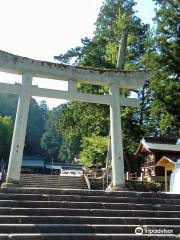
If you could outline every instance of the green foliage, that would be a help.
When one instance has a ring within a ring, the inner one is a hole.
[[[30,104],[30,106],[28,118],[27,129],[25,143],[24,154],[27,155],[39,155],[43,152],[40,146],[40,142],[42,134],[44,130],[44,127],[48,110],[46,102],[44,101],[41,102],[40,105],[32,98]],[[18,96],[11,94],[0,94],[0,113],[3,117],[7,116],[11,118],[14,124],[16,112],[18,100]],[[9,141],[10,141],[8,146],[9,146],[11,142],[11,138]]]
[[[6,116],[2,117],[0,114],[0,158],[3,159],[7,160],[9,155],[10,148],[12,136],[13,130],[13,122],[11,118]]]
[[[60,147],[59,154],[60,159],[66,161],[72,161],[75,156],[79,154],[81,150],[81,146],[82,138],[86,136],[90,137],[93,134],[104,136],[106,136],[108,132],[109,118],[109,114],[107,113],[109,110],[106,106],[94,105],[89,103],[85,103],[71,102],[60,107],[59,112],[57,127],[58,131],[62,134],[63,138],[63,145]]]
[[[76,127],[76,120],[78,123],[81,115],[74,113],[75,105],[75,103],[69,103],[65,105],[62,105],[58,114],[57,127],[57,131],[62,134],[63,138],[63,142],[61,147],[60,145],[59,154],[59,158],[63,161],[68,162],[72,162],[75,156],[79,154],[80,148],[80,144],[81,134],[78,125]]]
[[[161,67],[161,69],[166,71],[169,73],[175,73],[174,78],[179,79],[180,71],[179,67],[180,57],[180,2],[177,0],[154,0],[158,6],[158,8],[156,12],[156,16],[155,20],[157,23],[157,31],[156,38],[157,46],[159,49],[160,53],[158,57],[158,61]]]
[[[29,111],[27,127],[25,144],[24,153],[24,154],[29,155],[37,155],[41,154],[41,149],[40,145],[41,139],[43,133],[46,120],[47,112],[48,111],[46,102],[45,101],[40,103],[40,105],[39,106],[35,99],[32,98],[30,103],[30,107]]]
[[[109,41],[113,40],[116,25],[117,27],[117,22],[119,17],[120,17],[122,21],[122,25],[126,25],[127,21],[125,16],[129,16],[130,18],[132,17],[134,13],[133,8],[136,4],[134,0],[105,0],[100,10],[96,23],[96,27],[95,36],[103,38]],[[121,33],[124,26],[122,26],[118,33]],[[120,38],[118,38],[119,42]]]
[[[175,138],[180,135],[180,73],[179,69],[180,55],[180,24],[179,26],[180,18],[180,5],[179,1],[175,0],[171,0],[165,1],[155,0],[158,7],[156,11],[156,15],[155,20],[157,24],[156,36],[155,37],[156,47],[158,52],[154,54],[151,62],[151,66],[154,70],[149,87],[152,95],[152,102],[150,110],[150,124],[153,128],[155,135],[159,136]]]
[[[18,100],[18,96],[13,94],[5,94],[0,93],[0,114],[3,116],[8,116],[12,117],[13,120],[15,120],[17,106]]]
[[[59,147],[62,143],[62,138],[61,134],[59,134],[56,127],[57,121],[58,112],[58,108],[54,108],[53,110],[49,111],[43,134],[41,140],[41,146],[44,151],[44,156],[48,159],[52,159],[52,158],[57,161],[58,159],[59,151]]]
[[[95,164],[103,166],[105,166],[105,162],[107,150],[108,141],[108,137],[104,137],[96,135],[94,135],[90,137],[83,137],[82,144],[82,149],[83,149],[80,154],[81,163],[82,163],[88,168],[91,164]]]

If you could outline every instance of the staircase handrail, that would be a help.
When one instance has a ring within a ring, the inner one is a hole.
[[[91,190],[91,187],[89,179],[87,176],[87,175],[84,174],[84,178],[86,182],[88,189],[89,190]]]

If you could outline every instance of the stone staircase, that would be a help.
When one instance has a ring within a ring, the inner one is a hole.
[[[73,189],[88,189],[85,179],[82,177],[64,176],[54,175],[36,174],[21,174],[20,181],[21,186],[25,187],[36,188],[48,188]],[[1,182],[5,182],[5,180],[6,176],[4,174],[3,181]]]
[[[180,234],[180,196],[175,194],[155,193],[125,192],[113,192],[78,190],[34,188],[24,188],[6,188],[0,189],[0,240],[91,240],[142,240],[154,240],[164,239],[171,240],[180,239],[177,234]],[[137,227],[137,231],[138,234],[134,234]],[[140,234],[142,230],[144,234]]]

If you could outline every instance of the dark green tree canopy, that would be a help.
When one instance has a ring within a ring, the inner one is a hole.
[[[180,72],[179,68],[180,58],[180,5],[179,1],[175,0],[171,0],[165,1],[161,0],[155,0],[157,7],[155,21],[157,24],[155,39],[156,49],[157,51],[152,58],[151,63],[151,67],[154,71],[150,84],[150,88],[153,99],[150,110],[150,125],[153,126],[154,135],[165,137],[170,137],[175,138],[180,135]]]
[[[9,153],[12,136],[13,130],[13,122],[11,118],[6,116],[2,117],[0,114],[0,159],[3,160],[1,159],[7,160],[9,156]]]
[[[26,136],[24,152],[25,155],[40,155],[42,150],[40,144],[41,138],[44,130],[44,126],[46,121],[48,108],[47,109],[47,105],[45,101],[40,103],[40,105],[39,106],[36,100],[32,98],[30,104],[28,119]],[[12,126],[14,125],[18,100],[18,96],[17,95],[9,94],[0,94],[0,115],[3,117],[10,117]],[[5,155],[8,156],[10,149],[11,139],[12,135],[11,137],[8,137],[8,139],[7,148],[6,153],[8,150],[8,154]],[[0,137],[5,139],[4,133],[1,137],[0,135]],[[13,132],[13,127],[12,130]]]

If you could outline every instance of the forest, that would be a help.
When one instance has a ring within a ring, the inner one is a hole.
[[[128,33],[127,43],[127,47],[123,69],[129,71],[151,69],[151,77],[146,80],[142,89],[136,89],[132,92],[128,92],[124,89],[120,89],[121,93],[127,96],[134,94],[139,97],[141,104],[140,108],[121,107],[124,155],[125,167],[127,171],[134,171],[138,168],[137,159],[134,155],[140,140],[144,136],[151,136],[165,138],[180,138],[180,23],[180,2],[177,0],[154,0],[156,8],[153,27],[144,23],[136,15],[134,8],[136,4],[136,0],[104,0],[95,24],[96,28],[92,40],[86,37],[81,39],[82,44],[70,49],[65,53],[59,53],[53,58],[64,64],[72,64],[78,66],[108,69],[117,69],[117,60],[120,40],[124,32]],[[67,162],[72,162],[73,158],[78,156],[83,164],[87,167],[91,164],[97,164],[104,166],[106,161],[109,139],[109,107],[104,105],[75,102],[69,102],[49,110],[45,101],[38,103],[33,97],[31,100],[25,144],[24,155],[33,155],[40,156],[48,160],[54,159],[54,161]],[[18,95],[0,94],[0,159],[8,160],[18,99]],[[109,91],[107,87],[78,84],[78,92],[105,94]]]

